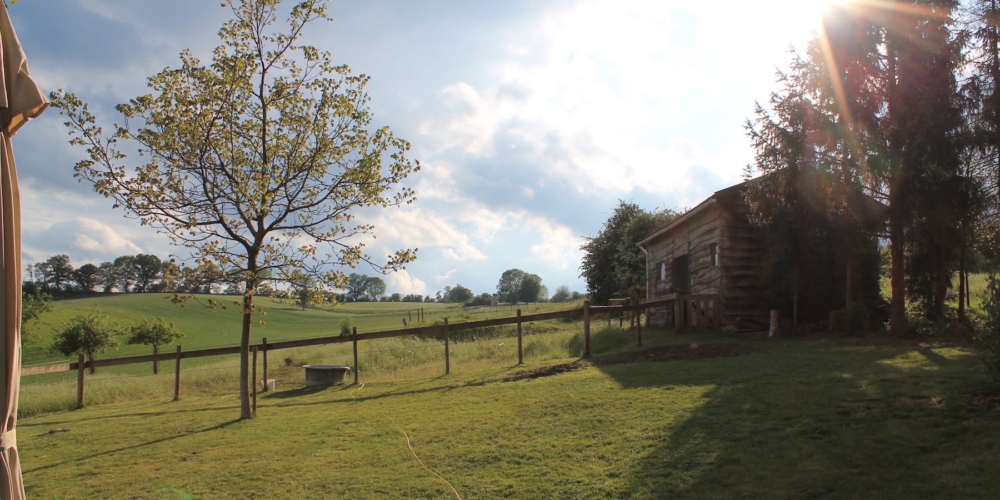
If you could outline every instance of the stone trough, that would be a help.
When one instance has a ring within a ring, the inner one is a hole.
[[[350,367],[339,365],[317,364],[302,365],[305,370],[305,385],[309,387],[335,385],[343,382],[345,375],[350,371]]]

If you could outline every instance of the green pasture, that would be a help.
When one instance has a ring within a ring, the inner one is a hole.
[[[728,344],[735,356],[657,362],[656,351],[634,349],[634,331],[596,330],[593,363],[571,373],[504,381],[519,370],[503,337],[458,343],[452,359],[453,373],[445,376],[437,341],[389,339],[397,343],[370,347],[368,354],[413,360],[378,378],[362,368],[362,384],[305,389],[298,366],[276,368],[278,391],[260,396],[256,420],[239,422],[236,393],[224,383],[186,392],[178,403],[164,395],[20,419],[18,441],[28,498],[455,498],[446,480],[464,498],[810,498],[835,499],[878,498],[995,498],[1000,477],[1000,399],[989,394],[978,358],[970,348],[871,338],[769,338],[721,334],[676,334],[656,329],[644,332],[647,346],[675,346],[682,355]],[[543,324],[525,339],[541,343],[525,366],[533,369],[577,360],[580,346],[580,321]],[[301,351],[291,355],[344,357],[340,351]],[[408,449],[406,435],[420,460],[445,480],[423,468]],[[421,346],[438,352],[421,355]]]
[[[273,302],[263,299],[266,326],[254,325],[253,343],[265,335],[270,342],[339,334],[341,322],[346,317],[362,332],[402,328],[402,318],[417,320],[416,308],[424,307],[425,324],[441,323],[446,316],[452,324],[486,318],[512,316],[517,309],[510,306],[463,308],[454,304],[420,303],[351,303],[334,306],[310,306],[304,311],[289,302]],[[240,308],[231,303],[239,297],[229,297],[227,309],[205,307],[209,299],[219,302],[220,296],[199,296],[198,301],[190,300],[182,308],[156,294],[125,294],[92,298],[57,301],[53,312],[42,317],[50,325],[58,325],[76,314],[89,312],[96,306],[122,325],[143,317],[163,316],[188,335],[180,341],[185,351],[239,344]],[[358,343],[360,370],[366,380],[386,380],[436,374],[444,371],[444,348],[441,340],[412,337],[398,337]],[[174,362],[159,363],[159,376],[152,376],[152,362],[100,368],[95,375],[87,375],[86,404],[101,404],[173,396]],[[454,332],[452,342],[452,371],[461,371],[511,365],[517,361],[515,327],[505,326],[473,332]],[[75,408],[76,372],[61,372],[22,377],[19,415],[26,416]],[[181,389],[186,395],[209,390],[236,391],[238,356],[230,355],[183,360]],[[524,352],[527,359],[543,360],[581,354],[579,341],[570,347],[569,336],[580,329],[580,322],[552,321],[524,324]],[[271,373],[287,363],[296,370],[294,379],[302,379],[301,364],[312,363],[354,364],[350,343],[292,349],[273,350],[268,353]],[[579,307],[582,302],[565,304],[521,305],[522,314]],[[98,357],[105,358],[152,352],[148,346],[122,346]],[[54,354],[37,347],[50,360],[65,360],[61,354]],[[50,338],[51,328],[43,334]]]
[[[104,295],[55,301],[53,311],[43,315],[37,328],[41,337],[39,341],[24,347],[23,364],[28,365],[66,360],[63,355],[49,350],[53,335],[73,316],[88,313],[96,308],[109,316],[109,320],[123,326],[143,318],[163,317],[187,335],[178,342],[187,350],[238,345],[240,336],[242,304],[240,296],[198,295],[180,305],[171,302],[172,294],[134,294]],[[500,316],[513,316],[512,306],[462,308],[459,304],[370,302],[337,304],[311,304],[304,311],[292,301],[257,297],[254,304],[264,311],[255,313],[255,322],[252,329],[252,342],[259,342],[262,337],[275,341],[338,335],[343,318],[350,318],[359,333],[403,328],[403,318],[416,325],[418,309],[424,309],[427,325],[447,317],[452,322]],[[113,357],[151,353],[151,347],[122,345],[115,351],[107,353],[102,357]],[[580,303],[574,304],[521,306],[524,314],[545,309],[580,307]]]

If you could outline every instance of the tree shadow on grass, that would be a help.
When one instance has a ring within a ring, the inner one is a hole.
[[[193,436],[226,428],[242,421],[239,419],[234,419],[201,429],[161,438],[134,445],[121,447],[81,456],[75,456],[71,459],[53,463],[35,468],[24,468],[23,473],[29,474],[59,467],[74,462],[84,462],[91,459],[124,451],[142,448],[174,440]]]
[[[511,369],[505,368],[485,374],[473,379],[449,384],[437,385],[453,376],[445,375],[419,380],[382,392],[375,393],[362,391],[363,384],[356,386],[352,384],[323,387],[306,387],[287,390],[270,394],[266,399],[283,400],[290,400],[310,396],[328,391],[337,394],[347,391],[353,391],[351,399],[322,400],[318,401],[307,401],[292,403],[278,403],[273,406],[281,408],[324,405],[361,402],[399,396],[432,393],[446,393],[456,389],[481,386],[493,383],[498,383],[500,374]],[[432,385],[421,389],[417,387]]]
[[[643,498],[993,498],[1000,461],[991,444],[1000,441],[1000,412],[972,403],[985,390],[977,361],[916,347],[847,347],[832,341],[781,340],[774,342],[753,342],[755,353],[724,359],[659,363],[597,364],[597,368],[615,380],[624,390],[657,387],[703,387],[699,404],[684,409],[683,415],[659,430],[660,442],[623,475],[627,480],[619,496]],[[681,403],[664,399],[664,407]]]
[[[227,406],[221,406],[206,408],[187,408],[172,410],[156,411],[132,412],[95,416],[90,416],[80,419],[55,421],[51,420],[37,421],[31,420],[23,422],[19,421],[17,425],[18,428],[40,427],[49,427],[55,425],[76,423],[81,421],[91,421],[121,418],[128,418],[142,416],[149,416],[154,417],[172,414],[185,414],[201,412],[228,411],[241,409],[239,404]],[[174,404],[172,402],[163,404]]]

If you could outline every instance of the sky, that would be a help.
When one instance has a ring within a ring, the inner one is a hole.
[[[805,48],[830,0],[686,1],[509,0],[504,2],[370,0],[330,2],[333,21],[309,26],[306,42],[331,52],[337,61],[371,77],[369,89],[375,126],[386,125],[413,144],[409,155],[423,167],[405,183],[417,191],[414,205],[366,213],[378,236],[367,248],[376,261],[398,248],[418,248],[418,258],[404,270],[385,276],[388,292],[430,294],[460,283],[477,293],[493,292],[504,269],[517,268],[540,275],[550,292],[562,285],[585,292],[579,269],[584,238],[596,234],[619,200],[631,201],[648,210],[691,208],[714,191],[738,183],[753,154],[743,125],[776,86],[776,71],[788,65],[791,50]],[[77,94],[106,125],[121,121],[113,106],[148,92],[145,79],[178,61],[185,48],[204,61],[218,43],[217,30],[232,14],[216,0],[21,0],[8,10],[29,62],[31,75],[45,91],[61,89]],[[141,253],[189,256],[153,228],[143,227],[73,176],[73,165],[84,157],[84,149],[68,145],[68,134],[56,109],[50,109],[13,138],[22,197],[23,261],[30,264],[64,252],[75,266]],[[374,275],[369,267],[354,271]]]

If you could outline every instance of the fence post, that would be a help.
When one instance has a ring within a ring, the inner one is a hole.
[[[356,386],[359,382],[358,361],[358,351],[357,328],[353,326],[352,331],[353,348],[354,370],[354,383]]]
[[[409,311],[407,311],[408,314],[409,322],[412,323],[412,311],[407,310]]]
[[[517,331],[518,353],[518,363],[519,365],[523,364],[522,336],[522,323],[521,318],[522,314],[520,308],[518,308],[517,313]]]
[[[583,305],[584,313],[584,353],[583,357],[590,357],[590,300],[585,300]]]
[[[154,375],[158,374],[158,361],[154,356],[153,363],[153,373]],[[155,357],[158,353],[158,347],[155,343],[153,346],[153,353]]]
[[[424,322],[425,320],[424,312],[424,308],[420,308],[420,322]]]
[[[636,316],[637,341],[637,347],[643,347],[642,340],[642,316],[641,311],[643,310],[639,307],[637,307],[635,312]]]
[[[85,358],[83,354],[78,354],[78,376],[77,399],[77,408],[84,408],[84,394],[85,372]]]
[[[256,409],[257,403],[257,367],[257,353],[258,349],[255,345],[252,349],[252,378],[253,382],[252,395],[252,405],[251,418],[255,418]]]
[[[404,329],[408,328],[407,327],[407,322],[406,318],[402,318],[402,321]]]
[[[266,337],[262,337],[262,361],[263,381],[262,392],[268,392],[268,356],[267,341]]]
[[[448,318],[444,318],[444,331],[445,351],[446,371],[446,375],[450,373],[450,364],[449,341],[448,322]]]
[[[179,396],[180,383],[181,369],[182,346],[178,345],[176,349],[175,374],[174,401],[179,401]]]

